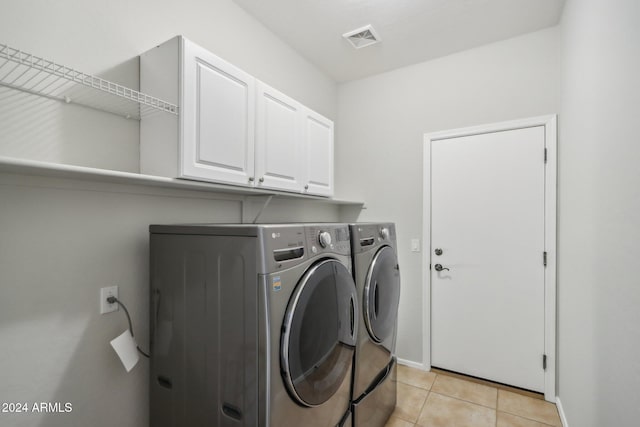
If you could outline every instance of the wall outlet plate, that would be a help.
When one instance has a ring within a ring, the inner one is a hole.
[[[100,289],[100,313],[104,314],[119,310],[119,305],[115,302],[111,304],[107,302],[107,298],[111,296],[118,298],[118,286],[112,286],[108,287],[104,287]]]

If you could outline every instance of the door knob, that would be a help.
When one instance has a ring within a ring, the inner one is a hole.
[[[435,264],[434,269],[439,272],[445,270],[449,271],[451,269],[442,266],[441,264]]]

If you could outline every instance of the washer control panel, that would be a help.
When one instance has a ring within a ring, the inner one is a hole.
[[[331,246],[332,242],[331,233],[327,231],[320,231],[318,235],[318,242],[322,248],[326,248]]]
[[[271,272],[281,270],[304,260],[308,254],[305,239],[304,227],[300,226],[288,226],[269,226],[262,229],[262,237],[265,256],[265,270]]]
[[[350,254],[350,239],[348,227],[346,226],[330,224],[314,224],[306,227],[306,236],[311,255],[317,254],[325,252],[346,255]]]

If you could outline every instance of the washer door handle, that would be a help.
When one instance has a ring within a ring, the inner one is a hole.
[[[350,326],[351,336],[354,340],[355,338],[355,301],[353,295],[350,298]]]
[[[374,317],[376,318],[378,317],[379,309],[379,289],[378,284],[379,283],[375,282],[374,287]]]

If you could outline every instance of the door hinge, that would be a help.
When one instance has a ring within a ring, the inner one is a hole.
[[[547,355],[545,354],[543,354],[542,362],[543,366],[543,370],[546,370],[547,368]]]
[[[543,253],[543,266],[546,267],[547,265],[547,253],[545,250]]]
[[[429,268],[431,271],[432,266],[433,265],[429,264]]]
[[[544,163],[547,163],[547,148],[545,148],[544,151]]]

